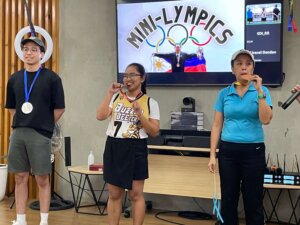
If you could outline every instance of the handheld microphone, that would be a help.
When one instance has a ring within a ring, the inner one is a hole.
[[[300,95],[300,91],[297,91],[293,93],[281,106],[284,110],[289,107],[296,98]]]

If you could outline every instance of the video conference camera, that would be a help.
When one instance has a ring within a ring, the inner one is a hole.
[[[187,97],[183,98],[183,103],[185,106],[189,106],[188,107],[184,107],[180,110],[183,112],[195,112],[195,99],[191,97]]]

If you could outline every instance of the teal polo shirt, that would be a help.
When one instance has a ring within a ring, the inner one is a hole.
[[[262,124],[259,119],[258,104],[258,93],[252,82],[243,97],[241,97],[237,94],[234,84],[221,90],[219,93],[216,101],[214,107],[216,111],[223,113],[224,118],[224,122],[221,136],[221,140],[230,142],[239,143],[259,143],[264,142],[264,135],[263,131]],[[262,88],[264,93],[266,94],[266,101],[269,106],[272,106],[272,103],[269,91],[264,85]]]

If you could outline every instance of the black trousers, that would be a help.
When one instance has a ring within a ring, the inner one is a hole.
[[[252,143],[254,144],[234,143],[221,141],[219,149],[219,165],[221,188],[221,214],[224,221],[224,225],[238,225],[238,215],[237,211],[240,191],[242,191],[244,206],[246,221],[246,225],[264,225],[263,204],[263,184],[265,165],[265,147],[264,143]]]

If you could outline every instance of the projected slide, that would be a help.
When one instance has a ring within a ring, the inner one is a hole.
[[[230,61],[232,53],[239,49],[244,48],[245,6],[245,2],[240,0],[230,0],[230,2],[222,0],[213,0],[213,5],[210,1],[189,0],[185,1],[156,2],[121,4],[117,4],[118,42],[118,72],[124,72],[128,64],[132,62],[138,62],[145,66],[147,71],[155,73],[170,72],[231,72]]]

